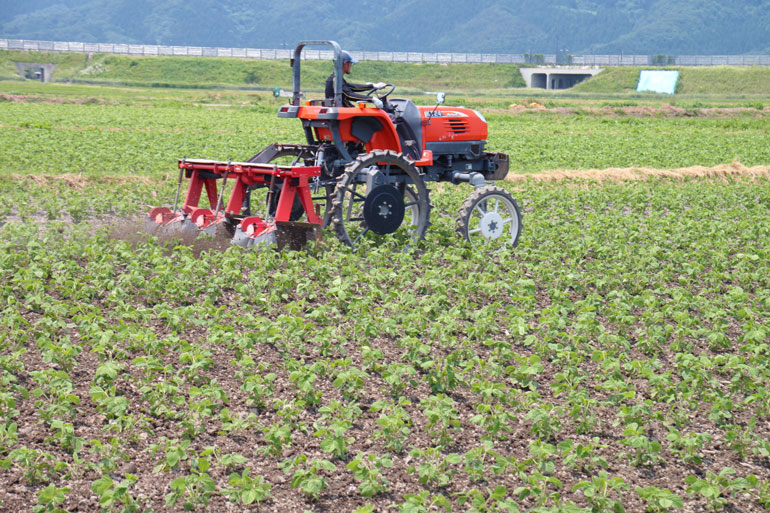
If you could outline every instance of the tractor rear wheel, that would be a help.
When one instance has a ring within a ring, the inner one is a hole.
[[[347,165],[337,184],[332,201],[331,222],[340,241],[354,248],[368,234],[384,235],[391,234],[405,238],[407,242],[422,240],[427,230],[430,210],[429,192],[422,177],[413,163],[401,154],[390,150],[377,150],[361,156]]]
[[[509,192],[501,187],[492,185],[487,185],[478,188],[466,199],[461,208],[457,222],[456,230],[459,236],[463,238],[474,246],[494,250],[516,246],[521,232],[521,214],[516,201]]]

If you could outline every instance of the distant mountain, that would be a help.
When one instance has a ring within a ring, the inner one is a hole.
[[[498,0],[395,0],[391,2],[368,0],[285,0],[281,2],[255,0],[0,0],[0,37],[26,39],[119,43],[268,48],[292,47],[302,39],[334,39],[350,50],[510,53],[555,53],[564,50],[574,54],[758,54],[770,52],[770,3],[766,0],[736,0],[727,3],[714,0]]]

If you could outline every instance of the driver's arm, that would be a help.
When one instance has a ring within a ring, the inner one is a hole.
[[[362,84],[351,83],[344,80],[343,86],[346,85],[352,90],[350,91],[358,92],[371,91],[373,87],[372,83]]]
[[[352,105],[354,103],[358,101],[370,101],[370,96],[360,93],[364,91],[371,91],[371,86],[360,84],[350,83],[343,80],[342,92],[343,96],[343,101]]]

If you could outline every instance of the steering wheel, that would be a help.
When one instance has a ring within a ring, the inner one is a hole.
[[[374,86],[369,94],[371,95],[378,91],[387,90],[384,94],[377,93],[377,95],[380,99],[384,99],[388,97],[395,89],[395,84],[386,83],[381,87],[378,88]]]

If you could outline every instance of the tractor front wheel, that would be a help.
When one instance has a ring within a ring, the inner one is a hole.
[[[488,185],[477,188],[465,201],[460,211],[456,228],[458,235],[476,247],[494,250],[516,246],[521,232],[521,214],[516,201],[511,194],[501,187],[492,185]]]
[[[347,165],[337,184],[332,202],[331,221],[338,239],[353,248],[364,238],[371,235],[400,235],[408,242],[423,239],[427,230],[430,210],[429,192],[422,177],[415,166],[402,154],[388,150],[377,150],[361,156]]]

